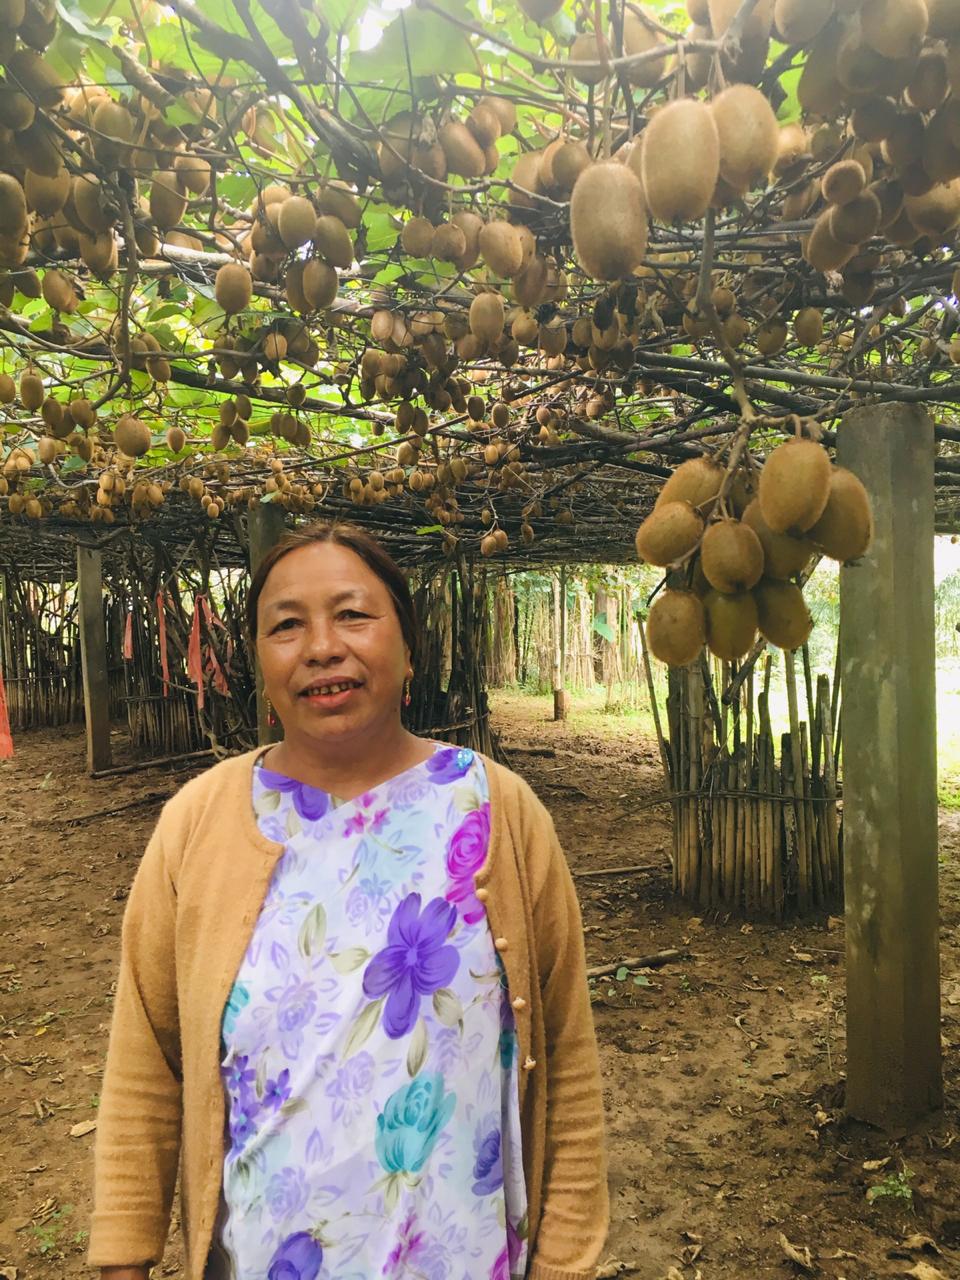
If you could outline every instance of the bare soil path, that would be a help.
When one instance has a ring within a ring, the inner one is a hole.
[[[947,1110],[922,1132],[896,1141],[844,1119],[843,926],[837,919],[780,928],[701,918],[669,897],[669,813],[664,807],[636,807],[663,787],[655,744],[597,730],[549,721],[547,700],[497,695],[496,720],[513,762],[549,806],[574,873],[640,863],[646,870],[619,878],[578,878],[590,965],[677,946],[690,957],[661,969],[593,981],[607,1107],[613,1220],[608,1255],[639,1280],[723,1280],[811,1275],[836,1280],[875,1280],[882,1276],[960,1279],[960,818],[944,812],[941,824],[943,1015]],[[72,730],[20,735],[15,759],[0,766],[0,911],[4,943],[0,958],[0,1280],[70,1280],[90,1274],[83,1261],[89,1212],[92,1135],[108,1027],[123,902],[161,800],[198,769],[159,769],[94,783],[83,775],[83,736]],[[180,1275],[179,1236],[175,1230],[158,1275]],[[868,1202],[867,1190],[880,1183],[892,1192]],[[555,749],[553,758],[522,752],[522,747]],[[781,1235],[793,1246],[800,1261],[788,1259]]]

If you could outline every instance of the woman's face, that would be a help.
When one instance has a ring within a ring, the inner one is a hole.
[[[412,671],[397,613],[387,587],[354,551],[331,542],[306,545],[286,554],[270,571],[258,603],[257,651],[265,688],[291,745],[360,737],[381,730],[398,712],[403,681]]]

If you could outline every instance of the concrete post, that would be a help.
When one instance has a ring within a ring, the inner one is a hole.
[[[102,566],[102,552],[82,546],[77,546],[78,585],[78,608],[88,770],[92,773],[112,766],[110,728],[106,633],[103,605]]]
[[[267,552],[285,533],[285,512],[283,507],[276,503],[258,503],[249,511],[248,526],[249,554],[251,575],[255,572]],[[278,723],[270,725],[259,665],[254,658],[256,682],[258,741],[262,747],[281,740],[283,736],[282,725]]]
[[[838,435],[838,461],[861,477],[872,499],[876,530],[872,549],[860,563],[841,570],[841,659],[843,706],[844,858],[847,968],[847,1113],[890,1131],[901,1131],[943,1105],[939,985],[934,582],[934,440],[932,420],[920,406],[891,404],[858,408],[844,415]]]

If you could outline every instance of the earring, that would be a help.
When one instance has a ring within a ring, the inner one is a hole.
[[[268,695],[264,694],[264,704],[267,715],[267,721],[268,727],[272,728],[276,726],[277,720],[273,706]]]
[[[403,703],[404,707],[409,707],[412,700],[411,691],[411,681],[409,677],[405,681],[403,696]]]

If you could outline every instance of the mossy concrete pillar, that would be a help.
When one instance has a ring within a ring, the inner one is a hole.
[[[872,499],[876,529],[873,546],[861,562],[841,570],[841,630],[845,901],[847,969],[847,1113],[890,1131],[902,1131],[943,1105],[940,1024],[934,581],[934,436],[931,418],[918,405],[892,404],[857,408],[844,415],[838,434],[838,460],[862,479]]]

